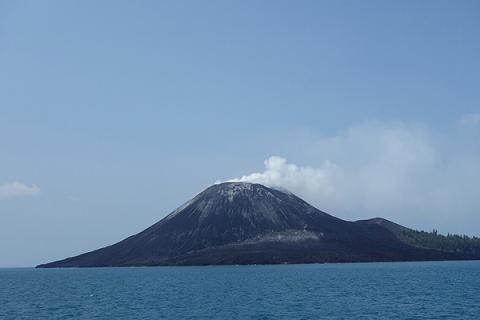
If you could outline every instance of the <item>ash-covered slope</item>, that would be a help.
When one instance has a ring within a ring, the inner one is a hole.
[[[421,248],[406,243],[382,224],[365,221],[349,222],[331,216],[313,207],[301,199],[290,193],[269,188],[259,184],[243,183],[222,183],[210,187],[154,225],[139,233],[113,245],[74,257],[38,266],[39,267],[85,267],[118,266],[175,265],[246,264],[336,262],[464,259],[473,257],[461,254]]]

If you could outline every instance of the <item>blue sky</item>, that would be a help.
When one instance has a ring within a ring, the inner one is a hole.
[[[411,227],[480,235],[480,199],[477,194],[480,172],[480,4],[476,1],[168,1],[0,1],[0,243],[0,266],[30,266],[111,244],[152,224],[211,183],[236,178],[287,187],[320,208],[347,220],[383,216]]]

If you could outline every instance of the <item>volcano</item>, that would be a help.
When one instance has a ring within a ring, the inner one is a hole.
[[[312,206],[292,193],[258,184],[239,182],[228,182],[211,186],[155,224],[141,232],[110,246],[69,258],[37,266],[42,268],[61,267],[165,266],[170,265],[221,265],[244,264],[274,264],[397,261],[480,259],[480,244],[477,238],[464,238],[464,243],[454,245],[439,245],[442,239],[451,244],[453,240],[445,236],[412,230],[381,218],[351,222],[334,217]]]

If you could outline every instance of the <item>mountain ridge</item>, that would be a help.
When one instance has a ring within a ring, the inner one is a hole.
[[[76,256],[37,266],[41,268],[58,267],[81,267],[183,265],[254,264],[303,263],[383,261],[444,260],[480,259],[480,251],[470,249],[463,252],[424,247],[415,242],[416,234],[405,231],[410,229],[381,218],[356,221],[347,221],[337,218],[314,207],[292,193],[270,188],[263,185],[243,182],[226,182],[209,187],[159,221],[148,228],[115,244]]]

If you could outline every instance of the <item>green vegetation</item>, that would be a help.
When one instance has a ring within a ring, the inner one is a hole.
[[[431,232],[420,231],[404,228],[400,230],[396,229],[397,236],[404,241],[414,246],[439,250],[453,252],[460,252],[475,255],[480,254],[480,237],[469,237],[465,235],[449,234],[445,235],[439,234],[435,229]]]
[[[480,237],[470,237],[465,235],[449,234],[445,235],[439,234],[435,228],[432,232],[420,231],[411,229],[381,218],[368,219],[368,223],[374,223],[383,226],[389,230],[400,240],[413,246],[449,252],[456,252],[479,256],[480,254]]]

